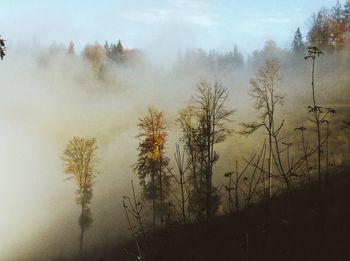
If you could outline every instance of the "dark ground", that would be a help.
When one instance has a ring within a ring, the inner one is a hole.
[[[294,205],[289,204],[288,195],[283,194],[273,199],[269,204],[262,202],[238,213],[215,218],[209,223],[195,224],[184,227],[179,225],[165,228],[150,237],[150,244],[153,251],[144,251],[145,261],[161,260],[165,261],[196,260],[204,261],[215,260],[274,260],[278,261],[323,260],[337,261],[342,260],[346,261],[350,260],[350,175],[349,171],[342,171],[342,174],[335,175],[330,179],[326,196],[317,183],[306,185],[294,191]],[[89,251],[90,257],[84,260],[108,261],[113,260],[123,261],[128,260],[137,260],[136,258],[126,255],[123,249],[136,253],[134,243],[130,241],[122,245],[116,246],[110,249],[102,249],[94,253]]]

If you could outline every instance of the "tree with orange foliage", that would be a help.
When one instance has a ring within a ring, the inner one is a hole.
[[[157,210],[160,216],[160,223],[163,224],[165,211],[164,203],[168,196],[170,187],[169,176],[166,171],[169,163],[169,159],[165,154],[165,147],[167,135],[166,128],[166,121],[163,112],[160,112],[151,106],[148,110],[148,115],[139,119],[140,134],[136,137],[140,139],[138,150],[139,152],[138,159],[135,165],[135,171],[139,174],[140,182],[144,189],[144,196],[148,199],[152,201],[153,217],[153,227],[155,227]]]
[[[336,53],[338,48],[338,50],[339,50],[345,47],[347,35],[347,26],[345,14],[345,11],[339,2],[332,8],[330,18],[329,16],[328,29],[330,32],[330,42],[334,47],[334,52]]]
[[[311,19],[311,24],[310,29],[308,33],[308,37],[309,45],[316,46],[324,51],[328,53],[337,53],[337,51],[343,49],[347,44],[349,40],[349,32],[350,26],[349,13],[350,3],[348,0],[343,6],[337,1],[336,5],[331,9],[322,8],[318,13],[313,15]]]

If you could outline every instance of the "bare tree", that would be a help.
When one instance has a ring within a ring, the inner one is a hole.
[[[170,173],[180,187],[180,199],[176,197],[176,198],[180,205],[182,220],[182,222],[186,225],[188,221],[188,219],[186,215],[186,202],[188,201],[189,197],[188,192],[186,189],[186,185],[189,181],[186,177],[186,173],[189,168],[189,164],[185,165],[186,164],[185,157],[185,148],[181,153],[180,149],[180,145],[176,144],[176,150],[174,154],[174,157],[176,162],[178,173],[178,175],[175,175],[172,170],[168,168],[169,173]]]
[[[299,130],[301,134],[301,139],[304,155],[305,160],[306,164],[306,171],[307,177],[309,182],[311,182],[311,176],[310,171],[312,167],[310,165],[308,155],[308,145],[305,139],[305,137],[304,133],[306,129],[306,128],[302,126],[294,129],[295,131]]]
[[[265,159],[266,146],[266,142],[264,142],[261,149],[260,153],[257,157],[252,173],[243,178],[245,188],[242,190],[245,202],[246,207],[252,206],[251,205],[254,198],[252,197],[256,196],[259,198],[266,198],[265,192],[266,193],[264,176],[265,176],[263,172],[256,167],[260,165],[260,161],[261,163],[261,168],[264,169]],[[259,189],[259,185],[262,185],[262,189],[260,191]],[[250,165],[250,166],[253,165],[247,161]]]
[[[330,133],[328,124],[329,122],[327,118],[330,114],[335,114],[337,111],[332,108],[324,108],[318,105],[316,98],[315,87],[315,66],[316,60],[319,56],[323,54],[321,50],[316,46],[308,47],[308,55],[304,59],[311,59],[312,61],[311,83],[312,87],[312,96],[313,106],[308,106],[309,112],[314,118],[309,120],[316,125],[317,135],[317,170],[318,180],[320,184],[323,179],[321,171],[321,167],[322,145],[324,142],[322,142],[321,123],[327,123],[326,134],[324,140],[326,143],[328,149],[328,141]],[[328,159],[326,165],[327,171],[326,175],[328,175]],[[328,158],[328,154],[327,157]]]
[[[343,120],[341,128],[346,131],[348,131],[349,134],[350,132],[350,121],[348,120],[344,121]],[[349,161],[350,159],[350,146],[349,147]],[[347,143],[350,145],[349,142]]]
[[[238,171],[238,162],[236,159],[235,164],[235,171],[228,172],[224,174],[224,177],[228,178],[228,185],[223,186],[228,193],[228,196],[225,198],[228,200],[229,206],[229,211],[232,212],[233,207],[233,203],[232,192],[230,191],[234,191],[234,199],[235,211],[239,211],[240,207],[240,203],[239,205],[240,200],[239,196],[242,192],[245,197],[245,193],[240,183],[241,183],[241,179],[246,180],[247,178],[243,176],[254,159],[256,155],[253,155],[249,162],[248,161],[242,171]]]
[[[185,114],[180,115],[179,124],[184,134],[183,139],[185,142],[185,147],[191,162],[191,166],[195,182],[198,186],[199,191],[195,191],[196,194],[192,193],[192,197],[200,196],[200,201],[202,201],[201,197],[205,194],[204,206],[206,217],[209,220],[215,210],[213,207],[214,202],[218,201],[218,196],[215,196],[215,190],[212,184],[213,166],[219,157],[214,148],[215,144],[223,142],[232,131],[227,125],[234,111],[226,109],[226,103],[228,99],[228,91],[219,82],[215,82],[212,87],[207,81],[201,81],[197,87],[197,94],[187,113],[187,119]]]
[[[197,217],[195,218],[199,218],[202,207],[201,200],[198,201],[198,198],[202,199],[202,195],[204,190],[203,186],[204,166],[204,157],[203,146],[201,142],[199,126],[198,120],[196,116],[196,112],[193,105],[189,105],[180,111],[180,112],[176,122],[183,134],[180,140],[184,146],[185,154],[186,152],[187,163],[185,169],[189,171],[188,178],[188,187],[187,191],[188,197],[188,212],[190,216],[192,212]],[[183,168],[185,164],[181,160],[181,165],[177,160],[177,166]],[[177,157],[180,155],[176,152],[175,157]]]
[[[268,164],[267,168],[268,178],[268,194],[271,199],[272,193],[272,179],[273,173],[272,169],[273,159],[273,144],[275,141],[275,148],[279,150],[277,137],[283,125],[283,121],[277,125],[276,122],[276,106],[283,105],[283,96],[279,95],[277,89],[279,82],[280,84],[281,78],[279,72],[279,66],[276,60],[267,60],[264,66],[259,70],[254,79],[250,80],[250,94],[255,100],[255,108],[260,114],[256,121],[241,123],[243,129],[239,132],[244,135],[250,135],[262,127],[267,131],[268,141]],[[279,152],[276,152],[278,156]]]
[[[150,250],[149,242],[144,228],[143,219],[143,213],[144,201],[139,201],[136,197],[134,185],[132,180],[131,182],[132,192],[132,199],[128,196],[123,196],[123,205],[130,232],[133,240],[134,239],[137,250],[137,254],[131,252],[125,249],[124,249],[127,255],[134,257],[138,260],[144,260],[142,249],[138,236],[138,231],[143,236],[144,242],[149,249]],[[137,224],[136,226],[132,223],[131,217],[133,217]]]
[[[90,227],[93,222],[90,209],[88,205],[91,203],[93,182],[95,176],[97,172],[95,168],[97,147],[95,138],[90,139],[86,138],[75,137],[69,141],[64,150],[62,158],[65,165],[65,173],[73,175],[71,178],[75,178],[78,186],[77,195],[77,203],[81,205],[81,214],[79,220],[79,224],[81,229],[80,236],[80,240],[79,253],[82,254],[83,252],[84,232]]]

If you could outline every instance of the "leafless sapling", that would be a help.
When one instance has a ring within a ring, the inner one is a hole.
[[[247,162],[243,169],[239,171],[238,168],[238,162],[236,159],[235,164],[235,170],[233,171],[228,172],[224,174],[224,177],[228,178],[228,184],[224,186],[225,190],[228,192],[228,196],[223,195],[228,201],[229,211],[232,212],[233,210],[233,201],[234,203],[235,211],[239,211],[240,207],[240,203],[239,205],[240,200],[239,196],[242,192],[245,197],[245,192],[242,188],[242,184],[241,183],[242,179],[245,180],[247,179],[244,175],[250,166],[250,164],[254,159],[257,155],[253,155],[250,160],[251,161]],[[231,191],[234,191],[234,202],[233,200]]]
[[[246,208],[247,207],[248,207],[252,204],[253,196],[255,195],[259,198],[266,198],[266,195],[263,194],[266,192],[265,186],[264,188],[265,183],[263,177],[265,176],[263,172],[257,169],[259,168],[256,167],[251,167],[253,168],[252,173],[248,176],[246,175],[243,179],[245,187],[242,189]],[[261,150],[256,160],[255,165],[259,166],[261,161],[261,168],[264,169],[265,158],[266,146],[266,142],[264,142]],[[258,191],[259,185],[262,184],[263,188],[262,187],[263,196],[259,196],[260,191]]]
[[[137,199],[134,186],[133,181],[131,181],[132,195],[132,199],[128,196],[123,196],[123,206],[131,235],[135,243],[137,250],[137,254],[130,252],[125,249],[125,251],[129,256],[133,256],[138,260],[144,260],[142,248],[139,239],[138,232],[140,232],[144,240],[144,244],[149,248],[150,248],[149,242],[144,228],[143,217],[143,212],[144,202]],[[138,229],[134,229],[136,228],[131,219],[130,216],[132,216],[136,222]]]
[[[313,114],[314,119],[311,121],[316,124],[317,132],[317,170],[318,180],[320,184],[322,180],[321,171],[321,136],[320,121],[321,107],[318,106],[316,101],[315,88],[315,64],[316,60],[319,56],[323,54],[321,50],[316,46],[312,46],[308,47],[308,54],[309,55],[305,56],[305,60],[310,59],[312,60],[311,84],[312,88],[312,96],[313,106],[309,106],[309,112]]]
[[[305,159],[306,167],[306,171],[307,177],[309,182],[311,182],[311,174],[310,172],[312,168],[310,165],[308,155],[307,157],[308,146],[307,142],[306,142],[304,133],[306,130],[306,128],[302,126],[294,129],[296,130],[294,131],[300,131],[301,135],[301,141],[303,149],[303,151]]]
[[[176,198],[180,203],[181,213],[182,217],[182,221],[186,226],[188,219],[187,221],[186,212],[186,203],[188,200],[188,195],[185,195],[186,191],[186,187],[185,186],[188,181],[185,176],[187,171],[189,167],[189,165],[185,165],[185,152],[183,149],[182,153],[178,144],[176,144],[176,150],[174,154],[174,156],[176,163],[178,172],[178,176],[172,173],[174,172],[169,168],[168,170],[169,172],[178,184],[180,187],[180,199]]]
[[[283,105],[283,96],[278,94],[277,87],[281,80],[278,63],[274,60],[267,60],[262,68],[258,72],[255,78],[250,80],[250,95],[255,101],[254,107],[260,114],[256,121],[241,123],[243,129],[239,132],[244,135],[250,135],[262,127],[266,130],[268,138],[268,164],[267,168],[268,182],[268,194],[270,199],[272,195],[272,181],[273,173],[272,169],[273,163],[273,143],[275,142],[275,148],[278,149],[278,145],[275,141],[278,141],[277,137],[283,125],[283,120],[278,126],[276,123],[276,107],[279,105]]]

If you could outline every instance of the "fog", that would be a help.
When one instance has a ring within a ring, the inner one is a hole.
[[[95,244],[113,244],[112,240],[123,237],[126,233],[124,216],[120,216],[122,212],[121,203],[122,195],[129,194],[129,180],[137,180],[137,175],[133,173],[132,166],[136,160],[138,118],[144,114],[148,106],[152,105],[166,112],[169,119],[169,130],[175,128],[174,121],[178,109],[188,100],[193,89],[193,82],[188,80],[180,82],[173,77],[156,69],[144,67],[121,68],[113,67],[104,82],[98,79],[87,61],[78,56],[71,58],[62,53],[54,55],[47,53],[47,48],[35,46],[23,48],[8,46],[8,58],[0,64],[1,108],[1,163],[2,183],[0,194],[0,206],[2,210],[0,246],[1,260],[46,258],[75,253],[77,246],[79,228],[78,224],[79,208],[75,201],[75,181],[64,181],[68,176],[63,171],[61,156],[66,142],[73,136],[96,137],[98,144],[99,172],[94,189],[92,205],[94,224],[87,234],[86,248]],[[170,133],[169,140],[175,140]]]
[[[23,46],[8,46],[7,56],[0,64],[0,159],[1,186],[0,195],[1,222],[0,227],[0,260],[32,260],[47,259],[61,255],[69,256],[77,252],[79,227],[78,222],[80,208],[75,202],[75,182],[67,179],[68,175],[64,174],[61,157],[65,145],[72,136],[93,137],[97,139],[99,161],[97,167],[99,171],[94,188],[91,210],[94,221],[92,228],[86,232],[86,248],[113,245],[128,236],[121,202],[122,196],[130,193],[130,180],[139,181],[131,166],[136,162],[138,141],[135,137],[138,132],[137,125],[139,117],[145,115],[147,108],[152,105],[165,113],[168,123],[168,156],[172,159],[172,153],[180,135],[175,123],[178,111],[194,96],[196,83],[202,79],[210,81],[218,80],[229,90],[230,96],[228,107],[236,110],[230,127],[238,131],[240,121],[254,119],[256,114],[252,108],[253,101],[248,95],[249,81],[258,68],[248,64],[242,68],[221,73],[208,73],[202,68],[177,74],[171,61],[165,68],[155,62],[164,60],[162,50],[157,54],[144,52],[145,57],[159,56],[154,60],[126,66],[109,65],[102,79],[98,77],[87,60],[79,54],[73,57],[68,56],[65,50],[57,53],[50,53],[49,48],[33,44]],[[305,123],[307,114],[306,105],[311,102],[310,67],[302,57],[281,65],[283,80],[280,90],[286,97],[285,104],[279,117],[288,118],[287,125],[288,131]],[[345,83],[349,80],[341,66],[329,73],[330,58],[323,57],[320,63],[318,83],[322,105],[335,105],[339,110],[339,121],[348,117],[349,89]],[[259,137],[243,137],[235,133],[226,142],[218,146],[221,157],[216,167],[214,180],[218,185],[224,172],[232,169],[234,160],[244,155],[251,155],[256,149],[255,144]],[[344,136],[339,134],[339,144],[344,144]],[[337,159],[340,163],[344,160],[340,154]],[[334,87],[329,91],[329,85]]]
[[[130,178],[134,178],[130,166],[135,162],[136,148],[136,131],[137,117],[153,99],[152,95],[146,96],[148,80],[142,90],[130,89],[136,87],[134,82],[120,88],[108,89],[95,78],[87,63],[83,61],[69,61],[62,57],[57,57],[44,66],[37,65],[35,55],[27,55],[9,49],[9,58],[1,64],[1,140],[3,145],[1,151],[2,162],[1,167],[4,189],[1,190],[1,206],[4,211],[1,221],[1,253],[14,255],[25,251],[29,256],[31,251],[54,249],[68,253],[74,248],[78,229],[77,222],[79,211],[74,199],[75,185],[73,181],[63,181],[68,177],[64,175],[60,156],[67,141],[74,136],[96,137],[98,141],[100,162],[98,168],[100,173],[96,182],[93,204],[94,227],[90,232],[97,243],[106,231],[122,234],[123,220],[119,218],[121,196],[127,192],[126,185]],[[55,241],[54,248],[50,244]]]

